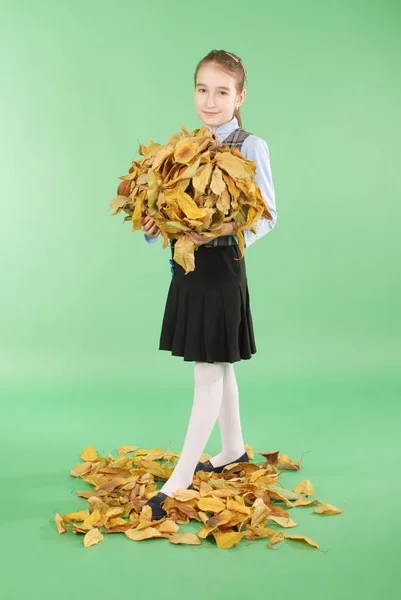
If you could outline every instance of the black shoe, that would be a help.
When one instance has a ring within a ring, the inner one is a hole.
[[[163,518],[167,514],[165,510],[161,506],[165,501],[168,495],[160,491],[152,497],[147,501],[145,505],[151,506],[152,514],[152,520],[157,520]],[[185,489],[195,489],[192,484]]]
[[[249,457],[246,452],[242,456],[237,459],[226,464],[218,467],[214,467],[210,461],[210,460],[203,462],[198,462],[198,463],[195,469],[195,473],[200,470],[208,472],[214,472],[221,473],[226,466],[239,462],[249,462]]]

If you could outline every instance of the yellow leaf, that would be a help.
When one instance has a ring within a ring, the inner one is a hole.
[[[59,534],[65,533],[66,532],[66,528],[65,528],[62,516],[58,513],[56,513],[55,518],[55,520],[57,528]]]
[[[207,512],[218,513],[225,509],[225,503],[221,500],[216,498],[210,497],[212,498],[200,498],[197,502],[198,507],[203,511]]]
[[[177,144],[174,154],[174,159],[179,163],[185,164],[189,164],[198,152],[198,143],[189,143],[185,141]]]
[[[182,544],[195,545],[199,545],[202,543],[201,542],[197,535],[191,532],[187,532],[179,534],[177,533],[169,536],[169,541],[173,544]]]
[[[302,459],[299,460],[298,464],[295,464],[293,460],[285,454],[283,454],[279,456],[278,463],[279,468],[285,470],[297,470],[300,468],[300,464]]]
[[[174,493],[173,491],[173,495],[177,500],[185,502],[190,500],[194,498],[199,498],[199,492],[195,490],[191,490],[186,488],[178,488]]]
[[[161,532],[159,533],[173,534],[177,532],[179,528],[179,526],[173,520],[169,519],[165,519],[165,520],[161,522],[159,526],[156,528]]]
[[[320,502],[317,500],[298,499],[294,501],[293,504],[294,507],[299,506],[307,506],[313,504],[317,504]]]
[[[215,538],[217,547],[221,549],[225,549],[232,548],[235,544],[239,543],[246,534],[246,531],[236,532],[231,532],[223,533],[215,531],[213,534],[214,538]]]
[[[192,184],[194,188],[198,193],[203,194],[208,186],[213,169],[213,164],[209,162],[199,167],[195,175],[192,180]]]
[[[257,498],[253,505],[253,512],[251,522],[251,526],[256,526],[267,521],[270,512],[271,512],[261,498]]]
[[[342,510],[344,509],[340,509],[330,504],[326,503],[322,503],[321,505],[316,508],[313,512],[320,514],[328,514],[330,515],[339,514],[345,511]]]
[[[87,517],[85,518],[84,523],[85,525],[89,525],[94,526],[98,525],[100,520],[101,520],[101,516],[98,508],[95,508],[93,512]]]
[[[294,492],[301,494],[308,495],[312,495],[316,494],[311,483],[308,479],[304,479],[304,480],[300,482],[293,487]]]
[[[85,534],[84,539],[84,545],[85,547],[89,547],[98,543],[104,539],[104,537],[100,532],[99,530],[95,528],[96,529],[92,529]]]
[[[78,522],[83,520],[89,516],[89,512],[88,508],[77,512],[73,512],[62,515],[62,516],[64,523],[68,523],[74,521]]]
[[[273,535],[268,543],[268,547],[271,548],[277,543],[283,540],[284,539],[284,535],[283,532],[280,531]]]
[[[273,515],[269,515],[269,520],[271,520],[275,522],[279,525],[286,528],[293,527],[298,525],[294,520],[289,517],[281,517]]]
[[[291,535],[284,533],[283,534],[286,539],[292,539],[292,540],[304,542],[319,549],[319,545],[308,537],[300,535]]]
[[[146,539],[163,537],[162,533],[153,527],[148,527],[140,530],[136,529],[131,529],[125,532],[125,535],[130,539],[134,541],[141,541]]]
[[[210,186],[211,191],[218,196],[220,196],[225,190],[226,192],[226,185],[224,181],[222,175],[222,171],[217,167],[219,166],[215,166],[213,170]]]
[[[174,250],[174,261],[178,263],[185,271],[185,274],[187,274],[195,269],[195,260],[194,251],[195,245],[193,241],[188,237],[184,236],[175,243]]]
[[[72,470],[71,468],[70,475],[71,475],[75,477],[81,477],[86,474],[90,472],[93,467],[93,463],[89,461],[86,461],[86,462],[78,464]]]
[[[87,461],[93,461],[97,459],[98,457],[96,450],[92,446],[88,445],[82,452],[81,456],[80,456],[82,460]]]
[[[220,169],[224,171],[234,179],[239,180],[245,180],[251,176],[255,173],[255,166],[253,170],[251,165],[252,161],[247,161],[236,156],[230,152],[225,152],[221,153],[217,153],[215,158],[218,165]]]

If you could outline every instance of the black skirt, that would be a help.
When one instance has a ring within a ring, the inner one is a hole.
[[[175,356],[183,357],[184,361],[215,362],[234,362],[250,358],[256,351],[246,272],[245,259],[235,260],[240,257],[239,245],[208,247],[202,245],[195,252],[195,270],[185,275],[185,270],[174,261],[174,272],[168,291],[161,331],[159,349],[169,351]]]

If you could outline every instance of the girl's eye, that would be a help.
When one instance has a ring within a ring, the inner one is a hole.
[[[199,88],[199,91],[207,91],[203,88]],[[220,93],[226,95],[227,93],[225,91],[221,91]]]

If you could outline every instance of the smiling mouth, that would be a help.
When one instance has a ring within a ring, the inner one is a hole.
[[[204,113],[210,115],[214,115],[218,113],[207,112],[209,111],[204,111]]]

